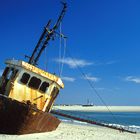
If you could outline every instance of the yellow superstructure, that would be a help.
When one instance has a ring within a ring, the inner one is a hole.
[[[34,105],[36,107],[40,110],[45,111],[49,111],[51,108],[59,92],[60,88],[64,88],[64,85],[60,78],[54,75],[44,71],[38,68],[23,61],[11,60],[7,60],[6,62],[7,66],[1,78],[0,85],[0,92],[9,97],[18,101],[23,102]]]

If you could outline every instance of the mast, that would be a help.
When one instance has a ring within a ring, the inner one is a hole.
[[[36,66],[38,61],[39,61],[39,59],[42,53],[47,46],[49,41],[53,38],[56,33],[56,31],[60,25],[61,21],[62,21],[66,11],[67,5],[66,3],[61,3],[63,4],[63,8],[56,23],[55,24],[52,29],[48,28],[50,27],[51,20],[49,20],[43,31],[43,33],[42,33],[38,42],[31,56],[30,58],[29,56],[29,61],[28,63],[32,65]]]

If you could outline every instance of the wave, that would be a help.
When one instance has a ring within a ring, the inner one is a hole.
[[[130,129],[136,132],[140,133],[140,126],[134,125],[124,125],[112,123],[103,123],[104,125],[113,126],[118,127],[116,128],[121,128],[125,129],[130,130]],[[79,125],[77,124],[84,125],[89,125],[87,126],[91,125],[89,126],[95,126],[95,125],[84,122],[74,120],[62,119],[61,120],[62,122],[71,123],[72,124],[73,123]]]
[[[140,126],[132,125],[124,125],[112,123],[106,124],[108,123],[102,123],[109,126],[113,126],[117,128],[122,128],[128,130],[135,131],[133,132],[138,132],[139,134],[140,130]]]
[[[140,129],[140,126],[132,125],[131,125],[128,127],[136,128]]]
[[[59,119],[63,122],[72,123],[79,124],[83,124],[88,125],[88,123],[79,121],[73,120]]]

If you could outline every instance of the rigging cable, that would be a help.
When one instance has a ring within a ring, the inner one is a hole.
[[[60,78],[62,75],[64,65],[63,61],[64,63],[64,61],[66,50],[67,42],[67,38],[65,37],[63,38],[64,42],[64,50],[62,58],[62,63],[60,71]]]
[[[61,37],[62,31],[62,23],[60,21],[59,32],[59,62],[61,60],[61,56],[62,44],[62,35]],[[59,77],[60,75],[61,63],[59,63]]]
[[[75,60],[70,53],[69,50],[67,51],[69,55],[72,59],[75,64],[77,69],[81,74],[83,78],[87,80],[88,83],[91,88],[96,94],[101,101],[105,106],[112,116],[115,121],[119,124],[118,118],[117,120],[115,116],[116,115],[114,115],[107,105],[98,92],[93,84],[94,83],[90,81],[87,76],[83,71],[78,65],[75,61]]]
[[[45,52],[44,50],[45,54],[44,58],[45,57],[44,63],[45,65],[45,71],[47,71],[47,51],[45,47]]]
[[[60,78],[62,75],[64,63],[63,63],[65,56],[66,50],[66,46],[67,42],[66,44],[67,38],[68,37],[65,37],[62,33],[62,23],[60,23],[60,28],[59,37],[60,37],[59,44],[60,42],[59,47],[59,62],[60,60],[59,65],[59,74]],[[63,55],[62,52],[62,41],[63,41],[63,48],[64,46]],[[63,39],[63,40],[62,40],[62,39]]]

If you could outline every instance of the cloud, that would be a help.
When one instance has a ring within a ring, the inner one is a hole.
[[[140,77],[129,76],[125,77],[124,81],[125,80],[126,81],[133,82],[139,84],[140,84]]]
[[[103,62],[98,62],[94,64],[96,65],[99,66],[97,65],[101,66],[108,65],[112,65],[118,62],[114,60],[109,60],[111,61]]]
[[[70,82],[74,82],[75,80],[75,78],[71,77],[61,77],[62,80]]]
[[[62,63],[67,65],[71,68],[76,68],[78,66],[79,67],[83,67],[91,65],[93,65],[93,63],[89,62],[85,61],[87,60],[77,59],[73,58],[75,59],[73,59],[69,57],[68,58],[62,59],[55,59],[56,62]]]
[[[90,75],[90,74],[86,74],[88,75],[84,75],[86,76],[82,79],[88,80],[93,82],[97,82],[100,81],[100,78],[93,76]]]

